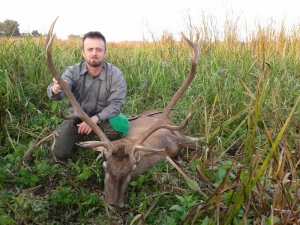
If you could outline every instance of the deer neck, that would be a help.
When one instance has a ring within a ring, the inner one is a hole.
[[[141,156],[139,163],[138,163],[136,168],[132,173],[132,178],[134,179],[145,172],[145,171],[149,169],[159,162],[165,159],[166,155],[166,153],[164,152],[161,152],[157,153],[148,153],[139,155]]]

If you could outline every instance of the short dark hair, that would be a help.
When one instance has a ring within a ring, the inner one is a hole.
[[[84,48],[84,42],[86,38],[91,38],[102,39],[104,43],[105,47],[105,51],[106,49],[106,41],[105,37],[101,32],[95,31],[91,31],[87,33],[83,36],[82,44],[82,48]]]

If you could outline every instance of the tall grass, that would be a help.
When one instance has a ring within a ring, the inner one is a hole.
[[[272,23],[266,27],[258,26],[255,32],[249,32],[245,42],[238,39],[238,29],[228,21],[225,28],[223,39],[216,39],[217,32],[210,32],[207,23],[203,23],[203,27],[188,27],[191,38],[200,41],[201,55],[196,77],[171,114],[170,119],[178,125],[190,111],[193,115],[188,127],[182,133],[201,139],[198,144],[204,147],[202,152],[184,152],[182,168],[194,183],[205,195],[198,192],[185,183],[172,167],[168,168],[166,163],[159,164],[152,172],[163,174],[160,180],[148,173],[149,183],[143,177],[137,181],[144,185],[132,184],[128,191],[130,197],[126,206],[135,212],[145,213],[152,197],[159,196],[156,204],[164,211],[152,210],[157,222],[151,224],[185,224],[252,224],[299,223],[299,178],[300,142],[299,138],[300,122],[299,95],[300,47],[299,26],[288,32],[283,24],[278,31]],[[71,216],[61,215],[63,224],[67,222],[82,223],[90,216],[97,220],[104,219],[98,215],[109,215],[103,205],[96,200],[87,187],[81,185],[83,176],[100,185],[103,173],[96,161],[88,157],[79,157],[69,164],[69,171],[76,179],[68,179],[61,175],[65,169],[55,166],[50,166],[43,153],[37,151],[28,166],[22,166],[19,171],[14,171],[16,164],[20,163],[22,155],[35,141],[55,128],[61,122],[57,115],[58,107],[64,107],[65,102],[50,102],[46,95],[46,89],[52,78],[46,65],[44,46],[44,39],[28,37],[24,39],[0,39],[0,95],[0,152],[1,156],[0,185],[0,220],[21,223],[25,214],[25,221],[43,221],[62,209],[73,208]],[[183,41],[175,41],[171,34],[163,35],[161,39],[150,42],[136,42],[108,43],[107,61],[119,67],[124,74],[128,87],[128,91],[124,113],[129,116],[138,114],[145,110],[152,109],[163,110],[188,73],[190,50]],[[59,73],[63,73],[66,67],[82,60],[80,41],[67,41],[55,40],[53,47],[54,63]],[[52,185],[52,179],[57,182],[52,195],[32,199],[26,191],[21,194],[17,190],[38,186],[41,179]],[[35,211],[17,203],[18,199],[29,203],[33,200],[44,206],[40,215],[36,215]],[[131,213],[117,210],[113,212],[123,218],[125,213],[127,222],[135,216]],[[167,182],[173,187],[164,192],[152,183],[153,179],[161,189]],[[185,190],[182,197],[173,194],[172,189]],[[153,190],[144,195],[143,185],[150,186]],[[78,194],[78,202],[68,195],[71,193]],[[136,205],[135,198],[141,203]],[[152,219],[149,213],[148,223]],[[56,197],[63,194],[64,198]]]

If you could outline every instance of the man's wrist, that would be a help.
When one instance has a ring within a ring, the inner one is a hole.
[[[61,90],[58,92],[57,93],[52,91],[52,95],[58,95],[63,91]]]
[[[97,116],[98,120],[97,124],[100,124],[102,121],[101,117],[97,114],[96,113],[96,118]]]

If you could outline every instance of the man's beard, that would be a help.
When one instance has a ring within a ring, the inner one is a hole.
[[[86,61],[89,66],[93,67],[97,67],[101,66],[103,62],[99,60],[90,60]]]

